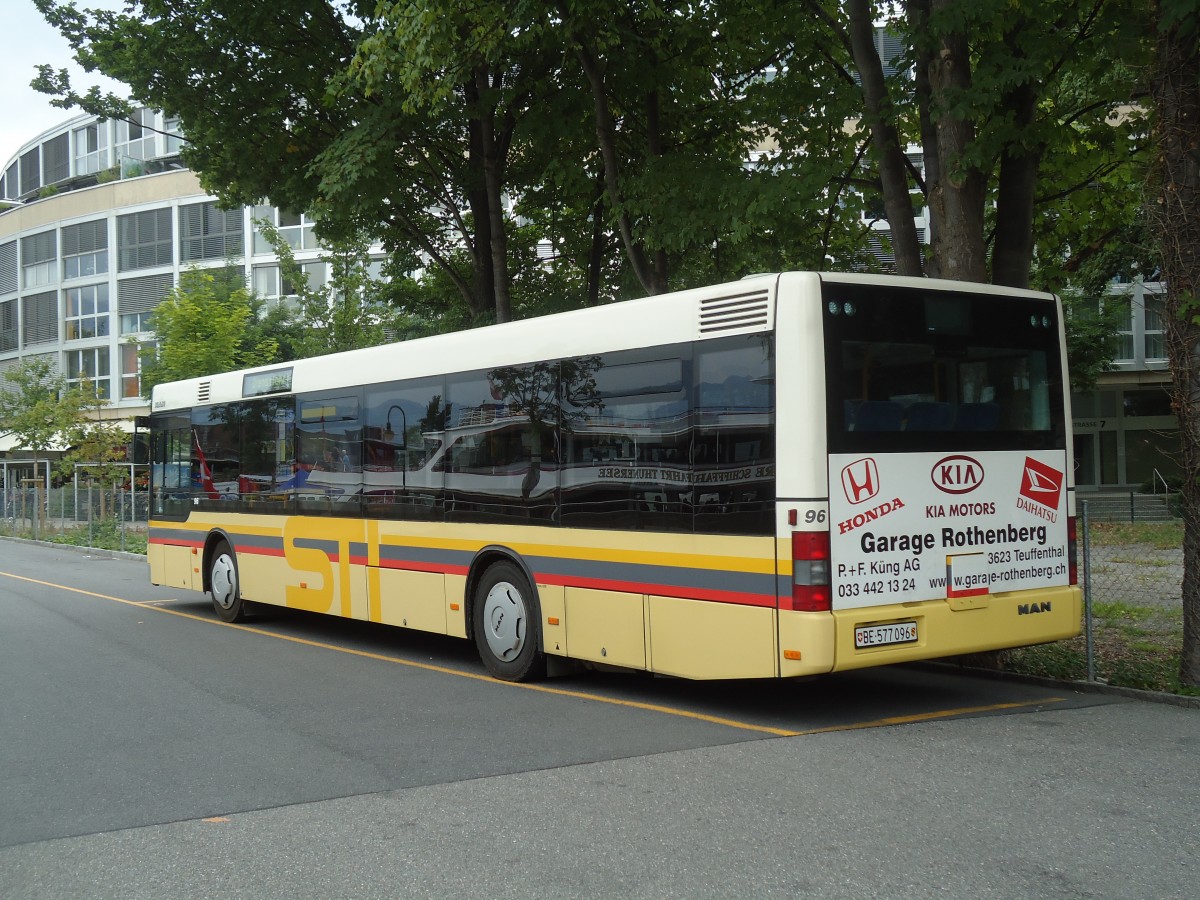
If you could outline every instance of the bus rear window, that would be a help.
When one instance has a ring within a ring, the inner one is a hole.
[[[851,285],[826,285],[824,315],[830,452],[966,449],[1046,449],[1064,447],[1063,399],[1056,306],[1048,300]]]

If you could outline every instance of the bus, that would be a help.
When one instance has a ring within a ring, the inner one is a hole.
[[[274,605],[472,640],[488,672],[500,679],[523,680],[589,665],[696,679],[789,678],[1049,642],[1078,634],[1082,608],[1075,563],[1075,503],[1062,306],[1053,294],[926,279],[790,272],[456,333],[160,385],[152,394],[149,565],[153,583],[208,593],[221,620],[239,622],[254,604]]]

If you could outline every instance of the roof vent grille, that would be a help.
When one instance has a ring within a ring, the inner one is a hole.
[[[749,293],[714,298],[702,301],[699,324],[701,334],[710,333],[749,332],[760,331],[771,327],[771,308],[768,291],[763,290]]]
[[[197,401],[204,404],[210,400],[211,388],[211,381],[203,381],[198,384]]]

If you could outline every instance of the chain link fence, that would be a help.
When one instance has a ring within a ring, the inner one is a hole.
[[[105,549],[145,552],[149,504],[147,466],[136,464],[76,464],[66,479],[46,460],[4,461],[0,470],[0,534]]]

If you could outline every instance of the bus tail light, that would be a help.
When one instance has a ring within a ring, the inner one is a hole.
[[[1072,585],[1078,585],[1078,556],[1077,533],[1077,518],[1071,515],[1067,520],[1069,583]]]
[[[817,532],[793,532],[792,537],[792,553],[793,579],[791,609],[798,611],[829,611],[831,607],[830,566],[830,539],[827,531]]]

